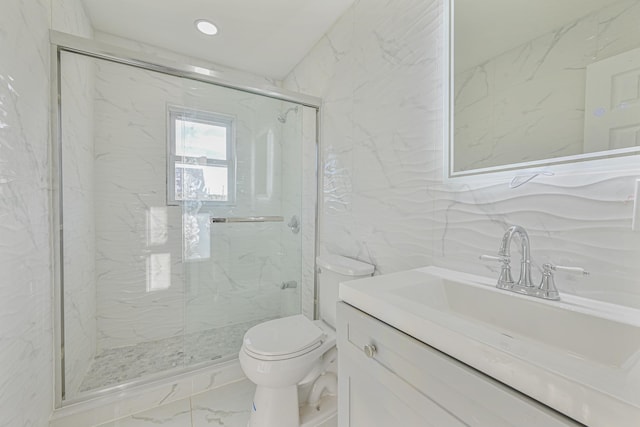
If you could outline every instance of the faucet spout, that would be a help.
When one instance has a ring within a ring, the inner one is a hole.
[[[543,265],[543,273],[541,282],[539,286],[533,285],[531,277],[530,242],[528,234],[524,228],[520,226],[515,225],[509,227],[503,235],[499,251],[498,256],[486,255],[481,255],[479,259],[491,261],[497,261],[502,264],[501,271],[496,284],[496,288],[504,290],[548,300],[559,300],[560,297],[553,278],[553,271],[558,270],[588,275],[589,273],[583,269],[578,267],[566,267],[554,265],[547,263]],[[510,249],[512,240],[514,235],[518,235],[520,239],[522,259],[519,279],[516,284],[511,276],[510,259]]]
[[[524,287],[532,287],[536,286],[532,282],[531,276],[530,243],[528,234],[524,228],[515,224],[514,226],[509,227],[503,236],[499,251],[499,255],[505,257],[510,257],[510,246],[514,235],[519,235],[521,242],[521,250],[522,254],[520,274],[517,286]]]

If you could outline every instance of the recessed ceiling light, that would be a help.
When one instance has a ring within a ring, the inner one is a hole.
[[[202,33],[208,35],[214,35],[218,33],[218,29],[216,25],[209,21],[204,19],[200,19],[195,21],[195,25],[198,30]]]

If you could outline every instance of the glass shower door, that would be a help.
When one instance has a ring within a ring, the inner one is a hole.
[[[302,203],[304,180],[315,182],[315,168],[303,168],[303,138],[315,141],[315,128],[305,131],[304,108],[289,102],[74,53],[62,52],[60,66],[61,160],[60,186],[62,226],[60,256],[62,302],[61,358],[64,400],[82,399],[97,392],[156,379],[237,356],[245,330],[262,321],[301,312],[302,279],[313,289],[313,231],[313,211],[308,208],[316,199]],[[315,113],[306,112],[315,126]]]
[[[176,156],[176,186],[190,186],[194,198],[182,201],[183,227],[183,254],[186,291],[185,306],[185,350],[188,363],[195,365],[213,360],[226,360],[237,357],[244,333],[251,327],[264,321],[300,312],[302,269],[302,235],[300,231],[302,170],[302,107],[282,101],[187,80],[185,84],[185,101],[192,116],[181,124],[182,130],[176,129],[178,151],[191,156]],[[227,117],[226,128],[214,133],[215,117]],[[215,200],[206,199],[215,187],[218,193]],[[212,143],[220,147],[215,154],[208,150]],[[203,123],[202,117],[209,117],[208,125]]]

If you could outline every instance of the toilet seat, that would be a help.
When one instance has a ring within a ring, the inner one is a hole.
[[[255,326],[248,330],[244,337],[243,350],[250,356],[262,360],[286,360],[304,355],[320,347],[326,338],[325,332],[318,326],[302,315],[296,315],[268,321]]]

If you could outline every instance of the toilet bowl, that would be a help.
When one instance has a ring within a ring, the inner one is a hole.
[[[317,370],[317,377],[322,373],[320,367],[332,362],[323,358],[325,355],[329,356],[330,350],[335,347],[335,332],[321,320],[313,322],[301,315],[297,315],[269,321],[258,325],[247,332],[240,355],[240,364],[247,377],[257,386],[253,403],[251,427],[286,426],[299,426],[298,385],[314,380],[312,372]]]
[[[261,323],[248,330],[244,337],[239,356],[241,366],[248,379],[257,385],[248,427],[288,427],[313,426],[315,421],[321,422],[335,414],[336,402],[321,405],[327,393],[335,395],[337,387],[335,373],[328,372],[337,358],[335,328],[336,304],[338,300],[338,288],[340,282],[371,276],[374,269],[372,265],[348,258],[335,255],[317,257],[321,320],[312,321],[302,315],[290,316]],[[310,390],[308,394],[316,407],[314,411],[301,411],[299,395],[302,388]],[[316,420],[305,419],[310,412],[324,418]],[[321,410],[321,406],[329,407],[329,412]]]

